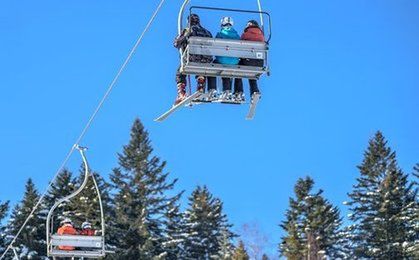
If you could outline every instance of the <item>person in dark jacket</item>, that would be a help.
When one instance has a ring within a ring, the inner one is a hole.
[[[265,38],[262,30],[259,25],[257,21],[251,19],[247,24],[245,29],[241,37],[241,40],[263,42],[265,42]],[[264,61],[260,59],[251,59],[245,58],[240,60],[240,65],[249,66],[264,67]],[[235,93],[234,95],[236,100],[242,100],[244,96],[243,93],[243,84],[242,79],[236,79],[235,84]],[[253,79],[249,79],[250,90],[250,94],[253,99],[254,94],[260,94],[258,86],[257,81]]]
[[[225,17],[221,19],[221,30],[217,33],[216,38],[225,39],[233,39],[240,40],[240,36],[237,32],[233,27],[234,23],[233,19],[230,17]],[[232,87],[232,78],[222,78],[223,90],[222,94],[220,96],[220,100],[232,100],[231,85]],[[214,63],[217,63],[227,65],[238,65],[240,60],[239,58],[232,57],[216,56]]]
[[[191,14],[188,18],[188,23],[189,27],[184,29],[180,35],[176,37],[174,43],[174,47],[184,50],[187,46],[188,38],[192,36],[212,38],[212,34],[208,30],[201,26],[199,16],[195,14]],[[186,75],[181,74],[178,68],[176,75],[177,90],[178,94],[175,103],[175,105],[182,101],[186,96]],[[206,63],[210,63],[214,60],[212,56],[202,55],[189,55],[189,61],[193,62]],[[197,82],[197,90],[203,92],[204,92],[206,81],[206,77],[199,75],[196,76]],[[208,92],[215,94],[216,84],[216,79],[213,77],[208,77]]]

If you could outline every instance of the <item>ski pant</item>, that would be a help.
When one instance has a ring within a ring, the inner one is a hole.
[[[222,81],[223,89],[221,90],[226,91],[231,91],[232,87],[232,84],[233,78],[228,78],[222,77]],[[215,59],[213,63],[220,64],[217,60],[216,61]]]
[[[263,67],[263,60],[255,59],[241,59],[240,64],[241,65],[248,66],[252,66]],[[251,79],[249,79],[250,92],[250,96],[251,95],[256,92],[260,92],[260,89],[259,91],[257,80]],[[241,78],[239,78],[235,80],[234,85],[234,92],[236,93],[243,92],[243,82]]]
[[[211,90],[216,89],[216,78],[214,77],[206,77],[202,76],[206,79],[208,91]],[[182,83],[186,85],[187,85],[186,76],[185,74],[180,73],[180,69],[178,68],[176,75],[176,82],[177,84]],[[201,76],[197,75],[194,77],[197,78]]]
[[[223,91],[229,91],[231,92],[232,87],[232,83],[233,79],[231,78],[222,78]]]

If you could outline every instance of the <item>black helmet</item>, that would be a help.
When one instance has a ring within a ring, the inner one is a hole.
[[[259,27],[259,23],[255,20],[249,20],[246,26],[247,27],[253,26],[258,27]]]
[[[188,16],[188,23],[190,23],[190,25],[195,25],[200,24],[200,19],[198,15],[196,14],[190,14],[192,15]]]

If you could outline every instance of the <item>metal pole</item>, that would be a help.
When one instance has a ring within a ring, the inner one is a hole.
[[[260,14],[259,12],[260,17],[260,21],[262,30],[264,30],[264,24],[263,15],[262,11],[261,0],[257,0],[258,7]]]
[[[184,11],[187,5],[190,1],[191,0],[185,0],[180,9],[178,16],[178,35],[181,35],[183,28],[182,24]],[[180,57],[180,67],[182,68],[184,64],[183,57],[183,52],[182,48],[179,49]]]
[[[102,246],[103,254],[105,251],[105,223],[104,214],[103,205],[101,197],[101,194],[95,178],[93,173],[92,172],[91,176],[93,180],[98,196],[99,203],[101,215],[101,223],[102,235],[101,233],[102,239]]]

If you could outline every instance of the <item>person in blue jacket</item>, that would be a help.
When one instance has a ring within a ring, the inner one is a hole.
[[[240,40],[240,36],[237,32],[233,27],[234,23],[233,19],[230,17],[225,17],[221,19],[221,30],[217,33],[216,38],[227,39],[235,39]],[[231,91],[232,85],[232,78],[222,78],[223,90],[221,95],[219,99],[229,101],[227,100],[232,100],[232,95]],[[216,56],[215,63],[227,65],[239,65],[239,58],[232,57]]]

